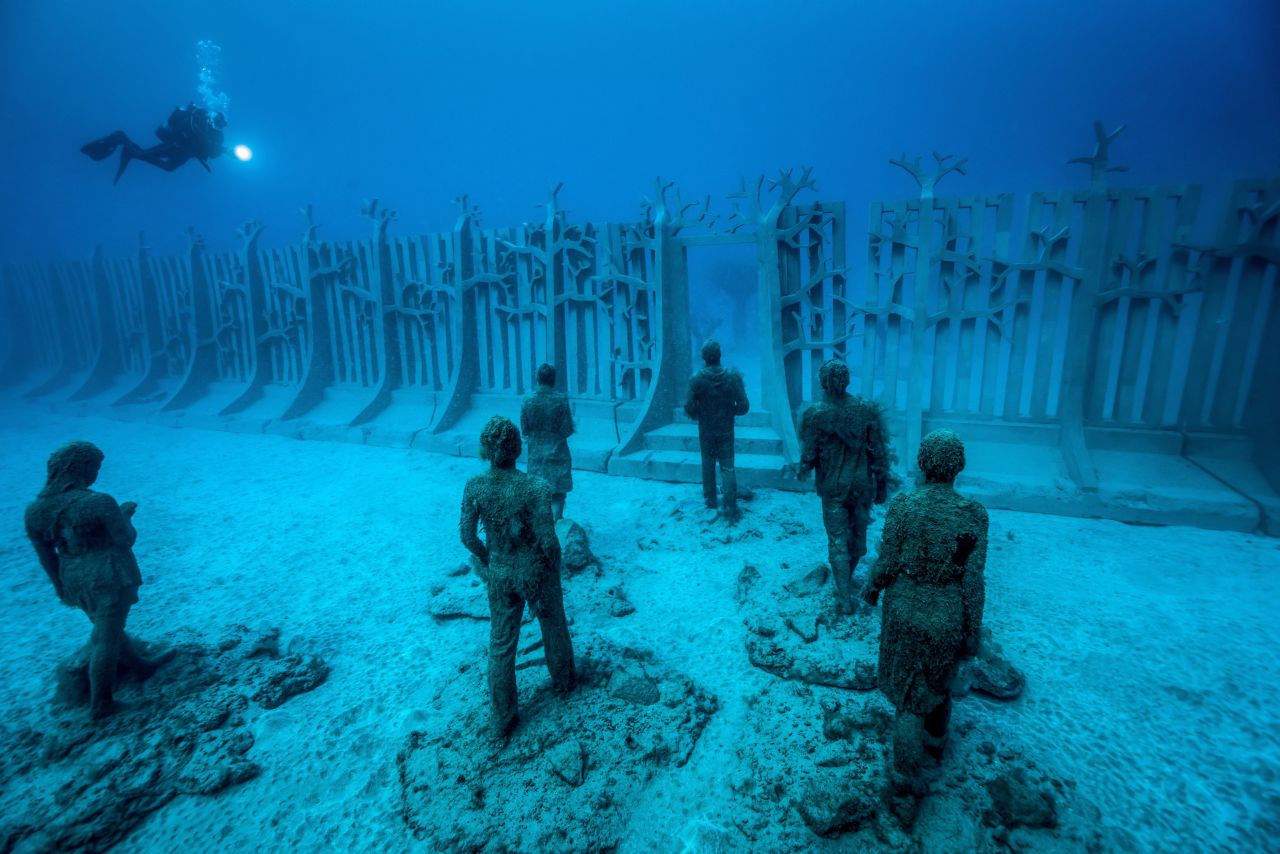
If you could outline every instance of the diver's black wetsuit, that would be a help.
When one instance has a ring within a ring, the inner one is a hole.
[[[119,147],[121,151],[120,163],[115,178],[117,183],[131,159],[141,160],[166,171],[174,171],[191,159],[196,159],[208,170],[208,161],[223,152],[223,128],[226,123],[223,116],[191,104],[174,110],[164,127],[159,128],[154,132],[161,143],[145,149],[135,143],[122,131],[118,131],[84,145],[80,151],[97,161],[105,159]]]

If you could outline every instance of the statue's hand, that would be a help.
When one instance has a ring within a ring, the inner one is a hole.
[[[127,518],[131,518],[137,510],[137,502],[131,501],[121,503],[120,508],[122,512]]]

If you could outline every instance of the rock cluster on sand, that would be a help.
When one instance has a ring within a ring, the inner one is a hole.
[[[1082,818],[1091,808],[1074,802],[1073,785],[1038,770],[1014,748],[997,748],[974,734],[974,725],[958,712],[943,763],[925,774],[923,798],[905,803],[888,797],[887,766],[894,710],[876,689],[879,613],[867,608],[852,616],[836,612],[829,570],[824,564],[803,572],[785,566],[763,572],[748,563],[740,572],[736,592],[744,621],[746,653],[753,666],[780,678],[750,700],[751,718],[743,730],[754,734],[737,752],[744,769],[730,784],[747,808],[733,821],[748,843],[799,851],[813,844],[813,835],[829,838],[849,836],[855,847],[900,850],[970,851],[992,849],[1000,845],[1049,845],[1081,850],[1097,845],[1096,827]],[[956,680],[957,697],[970,692],[1001,700],[1017,699],[1026,684],[1022,673],[1002,657],[1000,648],[984,633],[981,655],[965,663]],[[1059,821],[1063,800],[1072,803],[1072,822]]]
[[[748,657],[753,665],[783,679],[860,691],[870,691],[876,688],[877,625],[869,618],[837,614],[831,591],[830,571],[826,565],[820,565],[802,575],[784,567],[766,581],[756,568],[747,563],[739,575],[737,593],[747,631],[746,646]]]
[[[1015,747],[997,747],[970,721],[954,723],[943,763],[926,771],[927,792],[913,808],[914,820],[903,822],[901,809],[887,797],[887,762],[894,710],[876,691],[863,693],[776,679],[752,697],[743,730],[753,735],[738,746],[736,768],[729,780],[736,804],[730,820],[741,836],[744,850],[814,851],[817,837],[840,840],[841,850],[968,852],[1008,850],[1103,851],[1098,810],[1077,796],[1074,784],[1036,766]]]
[[[469,699],[467,712],[460,716],[437,716],[433,730],[412,732],[398,758],[404,820],[415,837],[435,850],[496,850],[579,851],[612,850],[622,842],[632,812],[644,799],[644,792],[670,770],[684,766],[718,706],[716,699],[685,677],[661,665],[649,654],[596,641],[585,642],[578,651],[579,686],[570,695],[558,698],[544,679],[521,696],[521,722],[504,745],[491,739],[488,729],[484,666],[471,667],[439,692],[438,705],[457,691]]]
[[[317,657],[280,653],[278,629],[258,633],[235,625],[215,647],[186,642],[170,649],[163,666],[144,684],[123,683],[116,691],[121,708],[111,717],[92,725],[87,718],[86,657],[80,652],[58,667],[59,710],[43,725],[5,734],[5,742],[17,747],[0,758],[0,851],[101,851],[120,841],[144,818],[180,794],[208,795],[257,776],[261,769],[250,757],[254,739],[247,723],[254,706],[270,709],[325,682],[329,667]]]

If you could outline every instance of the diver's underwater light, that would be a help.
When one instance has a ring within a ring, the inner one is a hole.
[[[239,144],[233,147],[233,153],[236,158],[243,162],[249,161],[254,156],[252,151],[247,145]]]

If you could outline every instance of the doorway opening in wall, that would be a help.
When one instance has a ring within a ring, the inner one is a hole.
[[[721,342],[724,366],[736,368],[743,373],[748,396],[754,409],[760,405],[762,356],[768,330],[762,330],[759,318],[756,247],[754,242],[741,244],[697,246],[687,248],[690,346],[692,367],[696,370],[702,366],[701,345],[710,336]]]

